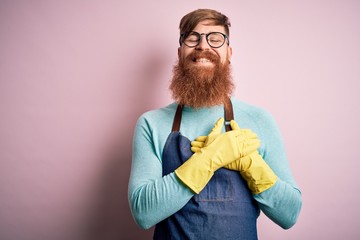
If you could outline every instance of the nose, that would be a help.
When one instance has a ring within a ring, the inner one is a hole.
[[[203,33],[204,34],[200,34],[199,44],[195,47],[197,48],[195,49],[202,50],[210,49],[210,47],[206,39],[206,35]]]

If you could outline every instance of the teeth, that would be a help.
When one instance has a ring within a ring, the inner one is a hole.
[[[195,62],[201,62],[202,63],[206,62],[210,62],[210,60],[206,58],[200,58],[195,60],[197,61]]]

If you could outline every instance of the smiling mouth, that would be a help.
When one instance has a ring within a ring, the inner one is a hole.
[[[199,64],[201,67],[201,65],[206,66],[213,66],[214,64],[212,60],[208,58],[202,57],[200,58],[193,58],[193,63],[195,64]]]
[[[205,63],[211,62],[212,61],[206,58],[196,58],[192,61],[196,62]]]

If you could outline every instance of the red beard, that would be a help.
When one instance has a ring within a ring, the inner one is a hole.
[[[231,71],[230,64],[227,62],[223,64],[220,61],[219,57],[209,52],[200,52],[194,51],[193,53],[186,57],[185,61],[180,60],[174,67],[173,70],[174,75],[169,88],[172,92],[172,96],[177,103],[195,108],[208,107],[223,104],[228,97],[230,97],[234,87],[231,76]],[[194,59],[203,57],[210,60],[215,65],[211,67],[197,66],[193,64]]]

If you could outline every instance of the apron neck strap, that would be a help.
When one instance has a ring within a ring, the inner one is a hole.
[[[226,131],[230,131],[231,130],[230,121],[234,119],[233,110],[232,104],[230,98],[227,98],[224,104],[225,122],[225,127]],[[182,114],[183,105],[179,104],[177,107],[177,108],[174,119],[172,128],[172,132],[178,131],[180,130],[180,126]]]
[[[180,130],[180,126],[182,115],[182,113],[183,105],[179,104],[177,107],[177,108],[174,119],[172,128],[172,132],[175,132]]]
[[[226,131],[231,131],[230,121],[235,119],[234,118],[234,117],[232,104],[230,98],[227,98],[224,104],[225,120],[225,127]]]

